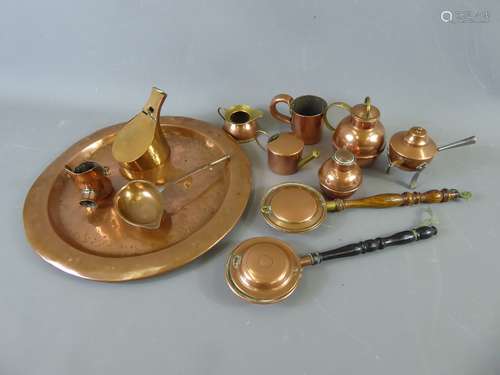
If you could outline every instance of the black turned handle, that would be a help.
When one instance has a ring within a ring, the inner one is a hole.
[[[367,240],[343,246],[339,248],[318,253],[311,253],[312,264],[318,264],[323,261],[337,258],[353,256],[386,248],[390,246],[401,245],[429,238],[437,234],[437,228],[434,226],[422,226],[413,230],[404,231],[391,235],[392,236]]]

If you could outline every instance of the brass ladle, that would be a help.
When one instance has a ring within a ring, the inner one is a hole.
[[[277,185],[270,189],[263,198],[261,204],[261,213],[268,224],[274,228],[281,231],[295,233],[313,230],[323,223],[329,211],[334,212],[350,208],[385,208],[401,206],[408,206],[423,203],[441,203],[470,197],[470,193],[466,192],[461,193],[457,190],[453,189],[431,190],[424,193],[412,192],[406,192],[399,194],[381,194],[359,199],[336,199],[327,201],[319,191],[307,185],[292,182]]]
[[[264,304],[276,303],[285,299],[297,288],[304,267],[318,264],[323,261],[337,258],[353,256],[385,248],[390,246],[401,245],[429,238],[437,234],[437,228],[433,226],[422,226],[418,228],[397,233],[387,237],[377,238],[347,245],[331,250],[320,252],[315,252],[299,257],[287,243],[271,237],[258,237],[249,239],[243,242],[234,249],[227,260],[225,276],[227,284],[236,295],[249,302]]]
[[[160,227],[163,215],[165,211],[164,206],[165,206],[163,193],[167,187],[174,185],[185,180],[230,158],[229,154],[224,156],[212,162],[195,169],[179,178],[160,187],[158,187],[151,182],[144,180],[134,180],[129,182],[120,189],[116,194],[114,198],[114,207],[119,217],[125,222],[133,226],[148,229],[157,229]]]

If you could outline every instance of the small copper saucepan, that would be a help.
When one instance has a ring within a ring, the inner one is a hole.
[[[310,231],[317,228],[326,218],[328,211],[335,212],[350,208],[385,208],[414,205],[421,203],[442,203],[463,198],[468,199],[471,193],[465,192],[461,193],[454,189],[431,190],[424,193],[412,192],[407,192],[400,194],[381,194],[359,199],[337,199],[326,201],[322,194],[314,188],[300,183],[291,182],[277,185],[273,187],[266,193],[261,202],[261,213],[268,224],[275,229],[285,232],[296,233]]]
[[[410,182],[409,186],[412,190],[415,188],[420,174],[431,162],[436,155],[440,152],[448,149],[460,147],[476,143],[477,139],[473,136],[438,147],[432,138],[428,134],[427,130],[421,127],[413,127],[406,131],[401,131],[394,134],[390,139],[388,151],[388,162],[386,172],[390,172],[391,167],[396,167],[403,170],[411,172],[415,172]]]
[[[320,153],[317,149],[313,150],[310,154],[303,158],[302,155],[304,147],[304,142],[292,133],[278,133],[271,136],[266,132],[262,130],[258,130],[256,133],[268,137],[266,146],[261,144],[257,135],[256,142],[268,155],[268,166],[274,173],[282,175],[290,175],[295,173],[309,162],[319,157]]]
[[[237,296],[249,302],[261,304],[275,303],[284,300],[297,288],[304,267],[319,264],[323,261],[357,255],[382,249],[391,246],[408,244],[413,242],[430,238],[438,233],[435,226],[423,226],[417,228],[396,233],[388,237],[380,237],[346,245],[335,249],[322,252],[315,252],[298,257],[292,247],[285,242],[271,237],[258,237],[249,239],[243,242],[234,249],[228,258],[226,265],[225,277],[228,286]]]
[[[241,143],[249,142],[255,139],[259,125],[257,120],[263,116],[262,111],[255,109],[248,105],[244,104],[237,104],[239,105],[234,105],[228,108],[219,107],[218,112],[220,116],[224,121],[223,129],[238,142]]]

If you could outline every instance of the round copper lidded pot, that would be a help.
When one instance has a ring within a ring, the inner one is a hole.
[[[469,145],[476,143],[476,137],[472,136],[441,146],[437,146],[433,139],[429,136],[427,130],[422,127],[413,127],[408,130],[395,133],[390,140],[388,150],[388,163],[386,171],[388,174],[393,166],[406,171],[415,172],[410,183],[410,188],[415,188],[420,173],[427,167],[438,152],[453,148]]]
[[[383,125],[380,121],[380,112],[378,108],[371,104],[371,97],[366,97],[364,103],[352,106],[343,102],[335,102],[328,105],[327,111],[334,106],[348,111],[350,114],[340,121],[336,128],[332,126],[325,114],[324,119],[326,126],[333,131],[332,140],[332,146],[336,149],[348,148],[354,154],[360,167],[366,167],[371,166],[380,153],[385,149],[385,130]]]
[[[267,150],[268,158],[268,166],[274,173],[282,175],[290,175],[295,173],[311,161],[319,157],[320,153],[317,149],[313,150],[309,155],[302,157],[304,146],[304,142],[292,133],[278,133],[271,136],[266,132],[262,130],[257,130],[258,135],[264,135],[268,138],[266,148],[261,144],[258,137],[256,139],[257,143],[263,150]]]
[[[361,169],[357,164],[354,156],[348,149],[339,149],[334,152],[332,156],[325,161],[318,172],[319,181],[322,192],[329,198],[345,198],[349,197],[357,191],[361,185],[363,178]]]

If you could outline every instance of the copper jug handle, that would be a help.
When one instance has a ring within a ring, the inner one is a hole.
[[[154,119],[158,121],[161,108],[167,96],[165,92],[153,86],[150,96],[147,101],[143,108],[143,112],[148,115]]]
[[[350,113],[352,109],[352,107],[348,104],[344,102],[333,102],[328,105],[325,110],[323,118],[326,126],[330,129],[330,130],[335,131],[335,127],[330,123],[328,119],[327,114],[330,108],[335,107],[341,108]]]
[[[318,158],[320,155],[320,151],[316,149],[314,149],[310,154],[300,159],[297,165],[297,169],[300,169],[313,160]]]
[[[221,118],[225,121],[226,121],[225,114],[222,112],[225,112],[225,108],[224,108],[220,106],[219,106],[217,110],[218,113]]]
[[[269,143],[269,140],[274,136],[272,136],[267,132],[265,130],[257,129],[256,132],[255,140],[258,146],[265,151],[267,151],[267,148],[263,146],[259,140],[259,136],[263,135],[267,137]]]
[[[290,95],[286,94],[279,94],[272,98],[269,108],[269,110],[272,116],[279,121],[284,123],[291,124],[291,116],[288,116],[283,114],[277,110],[277,104],[280,103],[286,103],[290,108],[291,102],[292,104],[293,99]]]
[[[472,136],[441,146],[440,146],[436,149],[439,151],[443,151],[445,150],[463,146],[475,144],[477,140],[476,136]]]

